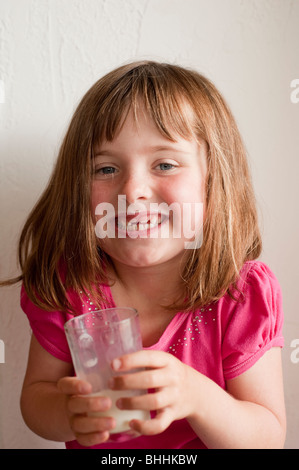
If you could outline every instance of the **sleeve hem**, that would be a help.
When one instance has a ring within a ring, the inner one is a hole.
[[[245,372],[249,369],[269,350],[273,347],[284,347],[284,338],[281,336],[274,338],[255,353],[247,359],[241,363],[234,366],[228,369],[224,370],[224,379],[229,380],[234,378],[240,375]]]
[[[41,335],[34,329],[33,333],[40,345],[50,354],[56,358],[60,360],[68,363],[72,363],[71,356],[66,353],[62,351],[54,346]]]

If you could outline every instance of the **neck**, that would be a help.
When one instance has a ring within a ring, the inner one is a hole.
[[[159,265],[139,267],[125,265],[117,261],[113,261],[113,270],[111,273],[114,279],[119,282],[129,295],[140,297],[152,303],[164,304],[168,305],[177,300],[179,293],[183,294],[183,282],[180,276],[178,266],[181,260],[175,258]]]

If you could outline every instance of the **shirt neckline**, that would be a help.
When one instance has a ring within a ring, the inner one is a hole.
[[[156,343],[146,347],[143,347],[144,350],[148,350],[162,348],[169,340],[174,334],[174,330],[176,331],[190,314],[190,312],[177,312],[171,320]],[[105,285],[104,287],[106,291],[105,293],[109,303],[109,308],[111,305],[111,308],[117,307],[114,301],[112,293],[109,285]]]

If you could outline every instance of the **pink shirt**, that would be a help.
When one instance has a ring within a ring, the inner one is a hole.
[[[283,338],[282,334],[283,316],[281,291],[277,280],[271,271],[264,263],[257,261],[246,262],[241,272],[238,285],[246,296],[241,302],[235,302],[226,293],[220,300],[194,312],[186,313],[177,313],[165,330],[157,343],[146,349],[161,350],[171,354],[216,382],[221,388],[226,389],[226,380],[233,379],[247,370],[268,350],[275,346],[283,347]],[[64,323],[73,315],[57,311],[46,312],[33,305],[22,287],[21,298],[21,307],[27,315],[34,335],[43,347],[51,354],[62,361],[72,362],[64,331]],[[114,449],[128,448],[159,449],[187,449],[206,448],[188,424],[187,420],[183,419],[172,423],[167,430],[157,436],[143,436],[121,443],[104,443],[93,448]],[[77,302],[79,315],[95,309],[90,298],[86,298],[81,302]],[[103,286],[108,298],[107,307],[115,306],[109,287]],[[84,448],[76,441],[66,442],[66,448]]]

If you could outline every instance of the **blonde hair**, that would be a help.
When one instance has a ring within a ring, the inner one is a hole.
[[[174,65],[149,61],[142,61],[122,66],[107,74],[93,85],[80,102],[74,114],[60,149],[56,165],[47,187],[29,216],[20,236],[19,247],[19,262],[22,274],[17,278],[6,282],[6,284],[22,280],[28,296],[37,305],[45,309],[74,310],[68,299],[68,290],[90,292],[99,304],[103,301],[101,291],[96,287],[101,283],[108,283],[105,267],[109,259],[98,245],[90,207],[93,146],[104,139],[111,141],[119,130],[129,110],[136,111],[140,98],[162,134],[173,141],[177,133],[187,139],[194,136],[205,140],[207,144],[207,166],[205,216],[203,231],[203,243],[200,249],[186,251],[186,258],[181,274],[184,285],[186,302],[173,304],[171,308],[188,310],[200,307],[218,299],[227,292],[232,293],[241,268],[245,261],[257,258],[261,251],[261,239],[259,231],[255,201],[244,147],[235,121],[229,108],[221,95],[209,80],[197,72]]]

